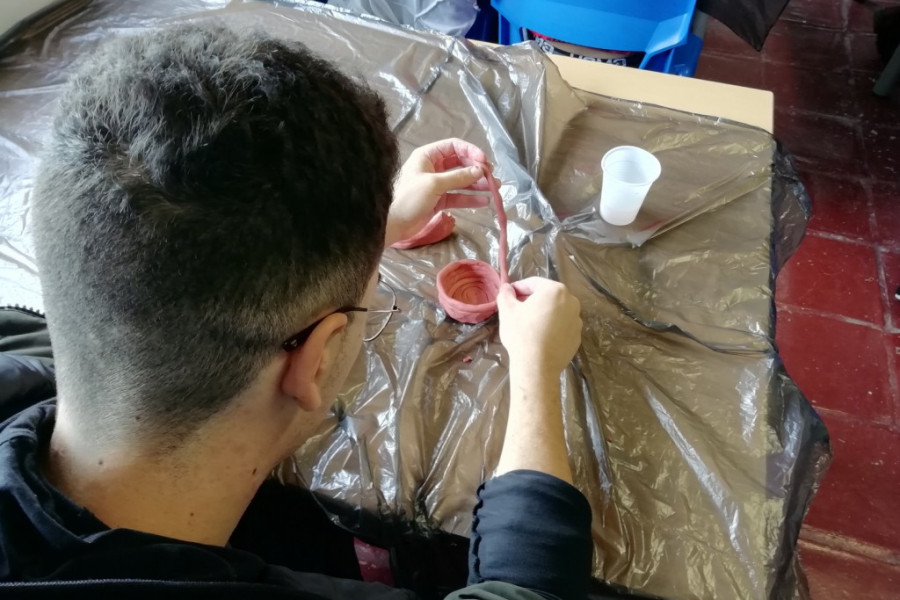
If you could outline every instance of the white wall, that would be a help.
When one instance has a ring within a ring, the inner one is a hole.
[[[24,18],[57,1],[55,0],[0,0],[0,35],[4,34],[7,30]]]

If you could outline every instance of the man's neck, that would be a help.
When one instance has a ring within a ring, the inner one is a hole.
[[[85,507],[110,528],[127,528],[181,540],[220,546],[225,545],[243,513],[275,461],[264,455],[261,449],[243,441],[251,438],[236,434],[228,440],[222,433],[191,442],[173,452],[162,457],[144,451],[138,446],[122,446],[114,449],[78,434],[65,412],[61,410],[42,465],[45,475],[63,493],[76,503]]]

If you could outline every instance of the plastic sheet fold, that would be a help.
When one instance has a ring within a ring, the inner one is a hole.
[[[808,596],[795,550],[800,520],[830,460],[825,428],[783,370],[774,345],[774,277],[799,242],[809,213],[808,200],[788,159],[767,132],[721,119],[589,94],[569,88],[546,57],[530,47],[487,48],[299,2],[71,0],[11,33],[0,47],[0,303],[42,304],[29,234],[29,196],[41,140],[71,62],[107,37],[187,21],[222,20],[236,28],[255,28],[302,41],[384,95],[403,151],[442,137],[463,137],[484,148],[494,160],[509,223],[511,279],[540,275],[564,281],[581,300],[585,325],[583,347],[563,378],[563,406],[569,450],[578,485],[593,505],[594,577],[644,594],[676,599],[707,598],[776,599]],[[331,501],[336,519],[364,534],[375,521],[400,522],[415,536],[437,531],[467,536],[477,486],[494,472],[508,414],[507,365],[495,318],[478,325],[464,325],[447,318],[438,305],[435,278],[442,266],[465,257],[497,264],[497,233],[492,211],[458,210],[455,235],[437,245],[410,250],[387,249],[380,267],[384,284],[393,288],[400,309],[380,337],[365,347],[329,420],[278,472],[285,481],[305,485]],[[599,160],[607,149],[618,144],[636,144],[655,152],[664,167],[637,222],[625,229],[604,224],[595,211],[600,182]]]

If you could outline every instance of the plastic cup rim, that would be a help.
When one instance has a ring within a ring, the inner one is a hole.
[[[661,176],[661,164],[657,157],[650,152],[640,147],[628,145],[621,145],[613,148],[607,151],[601,160],[601,167],[604,177],[610,177],[620,184],[635,187],[651,185]],[[652,161],[654,176],[648,180],[641,182],[630,182],[619,179],[612,175],[608,175],[606,171],[607,167],[607,162],[611,155],[624,150],[633,151],[645,158],[649,157]]]

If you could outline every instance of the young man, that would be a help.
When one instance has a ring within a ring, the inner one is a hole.
[[[481,206],[485,202],[447,192],[462,188],[484,189],[492,172],[483,151],[461,140],[446,140],[414,150],[394,183],[397,151],[381,99],[297,44],[215,28],[185,27],[114,41],[96,52],[72,78],[64,95],[33,195],[35,240],[57,370],[58,399],[30,407],[0,425],[0,579],[24,594],[68,590],[117,592],[123,597],[198,596],[249,598],[407,597],[409,592],[275,566],[228,544],[234,529],[269,472],[318,429],[358,354],[383,246],[416,233],[438,209]],[[561,284],[535,277],[500,289],[500,337],[509,354],[511,400],[507,433],[496,476],[479,491],[470,556],[470,587],[455,594],[459,598],[579,597],[586,594],[591,551],[589,506],[572,484],[560,417],[559,376],[580,345],[579,303]],[[315,552],[318,539],[295,541]]]

